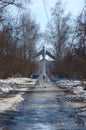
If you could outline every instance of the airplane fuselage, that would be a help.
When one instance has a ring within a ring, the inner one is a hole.
[[[43,47],[43,51],[42,56],[43,56],[43,60],[45,60],[46,52],[45,47]]]

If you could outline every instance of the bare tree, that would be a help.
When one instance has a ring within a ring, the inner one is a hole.
[[[31,19],[30,15],[23,15],[21,18],[21,26],[22,24],[21,31],[21,37],[22,41],[23,51],[24,52],[23,55],[25,59],[28,59],[28,61],[31,61],[33,56],[36,51],[36,44],[39,38],[39,34],[40,36],[39,31],[39,27],[38,23],[37,25],[35,21]]]
[[[30,0],[0,0],[0,11],[3,11],[1,10],[9,6],[10,5],[14,6],[12,5],[19,7],[23,7],[22,3],[23,5],[23,2],[29,1],[28,2],[32,1]]]
[[[80,59],[85,57],[86,55],[86,6],[85,6],[80,14],[77,19],[76,24],[76,28],[74,40],[74,52],[77,57],[80,58]]]
[[[69,14],[65,14],[64,8],[62,6],[61,2],[58,1],[55,6],[52,10],[51,17],[53,18],[49,21],[45,35],[45,38],[47,42],[53,46],[54,52],[55,55],[57,59],[60,59],[64,56],[65,52],[65,46],[69,45],[68,44],[68,42],[70,31],[69,21],[70,17]]]

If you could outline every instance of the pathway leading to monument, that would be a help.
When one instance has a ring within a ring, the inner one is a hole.
[[[53,84],[49,82],[43,82],[39,85],[34,86],[36,85],[31,86],[31,87],[27,85],[28,89],[25,93],[24,96],[24,101],[23,101],[17,106],[17,110],[15,111],[10,111],[10,110],[0,116],[2,116],[2,122],[3,126],[1,127],[4,129],[0,129],[1,130],[85,130],[86,128],[85,119],[77,115],[78,109],[71,106],[67,104],[66,98],[68,95],[61,89],[60,89]],[[1,117],[0,119],[1,121]]]

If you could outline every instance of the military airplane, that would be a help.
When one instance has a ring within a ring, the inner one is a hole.
[[[42,61],[41,59],[42,63],[42,69],[41,73],[39,77],[39,79],[43,79],[44,80],[48,79],[48,75],[47,77],[45,67],[46,58],[45,60],[46,55],[47,55],[53,59],[55,59],[55,58],[50,52],[46,50],[44,46],[43,47],[41,51],[40,51],[36,54],[35,54],[34,58],[38,57],[38,56],[42,55]]]
[[[35,54],[34,58],[38,57],[38,56],[42,55],[43,59],[42,57],[42,60],[46,60],[45,57],[47,55],[53,59],[55,59],[55,58],[50,52],[46,50],[44,46],[43,47],[41,51],[40,51],[36,54]]]

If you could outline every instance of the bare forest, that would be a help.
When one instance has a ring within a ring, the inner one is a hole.
[[[23,3],[24,1],[11,0],[5,1],[1,0],[0,3],[0,78],[6,78],[12,76],[17,76],[28,77],[37,69],[37,65],[36,62],[33,61],[32,58],[34,54],[35,52],[36,54],[36,42],[38,41],[39,37],[39,25],[34,21],[36,20],[32,19],[29,13],[26,14],[26,12],[21,14],[18,18],[11,17],[11,14],[9,14],[9,8],[12,8],[20,10],[18,11],[24,10]],[[31,2],[28,0],[29,4]]]
[[[52,76],[53,75],[57,77],[67,78],[71,78],[86,79],[86,5],[84,5],[83,9],[82,9],[80,14],[73,21],[72,15],[69,13],[65,13],[65,11],[64,7],[61,2],[57,2],[55,6],[52,10],[51,15],[51,19],[48,23],[47,28],[45,32],[45,42],[46,40],[47,44],[50,44],[53,49],[52,50],[53,53],[56,58],[53,62],[52,60],[52,65],[51,67],[51,62],[49,65]]]
[[[32,18],[31,12],[27,11],[29,12],[21,11],[24,13],[21,13],[18,17],[12,17],[12,14],[9,13],[9,9],[13,7],[19,10],[25,10],[25,7],[23,6],[25,1],[23,0],[19,1],[15,0],[1,0],[0,3],[0,78],[5,78],[15,76],[30,77],[32,73],[36,73],[38,69],[38,65],[37,61],[33,59],[34,55],[38,50],[37,51],[38,42],[41,38],[43,39],[45,44],[50,47],[51,45],[51,50],[54,56],[55,56],[55,60],[50,62],[49,66],[49,70],[51,74],[51,78],[53,75],[54,77],[59,76],[57,77],[75,78],[86,79],[86,12],[86,6],[85,4],[79,15],[74,21],[70,13],[65,13],[65,9],[62,5],[62,3],[57,1],[56,5],[55,6],[51,11],[51,18],[48,22],[45,32],[43,34],[40,30],[40,26],[39,25],[33,17]],[[31,0],[25,0],[30,4]]]

